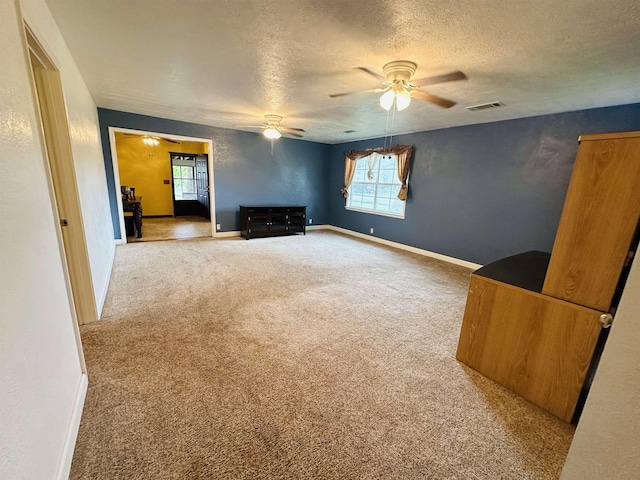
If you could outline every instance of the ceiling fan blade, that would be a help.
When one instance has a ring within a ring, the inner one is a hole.
[[[411,80],[411,84],[417,86],[424,86],[453,81],[464,80],[468,78],[462,71],[456,71],[445,74],[437,75],[415,80]]]
[[[285,134],[298,138],[303,138],[303,135],[302,135],[295,133],[287,131],[286,130],[288,129],[284,129],[284,128],[282,129]]]
[[[381,82],[383,82],[387,79],[385,77],[367,68],[363,67],[354,67],[357,69],[371,76],[377,80]]]
[[[410,92],[413,99],[414,98],[435,104],[443,108],[449,108],[455,105],[457,103],[450,100],[427,93],[423,91],[418,90],[414,90]]]
[[[360,90],[358,91],[354,91],[341,93],[333,94],[329,94],[329,97],[334,98],[350,95],[363,92]]]
[[[264,124],[262,125],[248,125],[245,127],[250,128],[267,128],[270,126],[265,124]]]
[[[329,94],[329,97],[334,98],[350,95],[360,93],[377,92],[382,90],[379,89],[369,89],[365,90],[362,90],[347,92],[335,94]]]
[[[304,129],[289,127],[279,127],[284,131],[288,131],[301,132],[305,132],[305,130]]]

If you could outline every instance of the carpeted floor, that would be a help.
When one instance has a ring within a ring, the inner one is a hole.
[[[90,383],[71,472],[72,479],[307,479],[558,479],[574,429],[455,361],[455,355],[470,270],[325,231],[313,231],[306,235],[265,239],[202,239],[174,242],[137,243],[119,246],[102,321],[81,328]]]

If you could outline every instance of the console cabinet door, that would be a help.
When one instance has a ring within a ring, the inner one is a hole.
[[[601,312],[480,276],[472,275],[456,358],[470,367],[565,421],[571,422],[601,330],[599,319]]]
[[[292,212],[289,216],[289,227],[291,231],[300,232],[305,232],[305,216],[306,218],[305,212]]]
[[[251,213],[248,217],[247,223],[248,229],[248,234],[252,236],[263,234],[269,231],[269,215]]]

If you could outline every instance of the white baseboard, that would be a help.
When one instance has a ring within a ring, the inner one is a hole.
[[[86,373],[82,373],[74,403],[72,414],[66,436],[62,454],[56,478],[59,480],[68,480],[69,476],[76,442],[87,392],[88,386],[88,378]]]
[[[106,299],[107,294],[114,263],[115,257],[115,248],[112,252],[109,264],[109,268],[107,269],[107,273],[106,278],[104,282],[103,288],[97,301],[97,312],[98,320],[101,319],[102,313]]]
[[[387,240],[377,237],[357,232],[343,228],[331,225],[318,225],[313,228],[316,229],[326,229],[335,231],[377,243],[407,251],[413,253],[447,262],[475,270],[483,266],[482,265],[441,254],[395,242]]]
[[[420,255],[432,258],[454,264],[475,270],[483,266],[480,264],[470,262],[453,257],[395,242],[343,228],[331,225],[322,224],[320,225],[310,225],[306,226],[306,231],[323,230],[331,230],[367,240]],[[215,238],[222,238],[237,237],[241,236],[241,231],[228,231],[226,232],[216,232]]]
[[[226,231],[224,232],[216,232],[214,236],[214,238],[220,238],[237,237],[241,236],[241,232],[239,231]]]
[[[115,242],[116,246],[119,245],[125,244],[125,242],[121,239],[115,239]]]

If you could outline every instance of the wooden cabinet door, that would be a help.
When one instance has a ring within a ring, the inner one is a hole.
[[[640,217],[640,132],[631,132],[624,134],[596,135],[582,137],[561,218],[543,288],[541,293],[606,312],[609,308]]]
[[[483,277],[472,275],[456,358],[472,368],[567,422],[571,422],[601,329],[599,321],[600,312]]]

